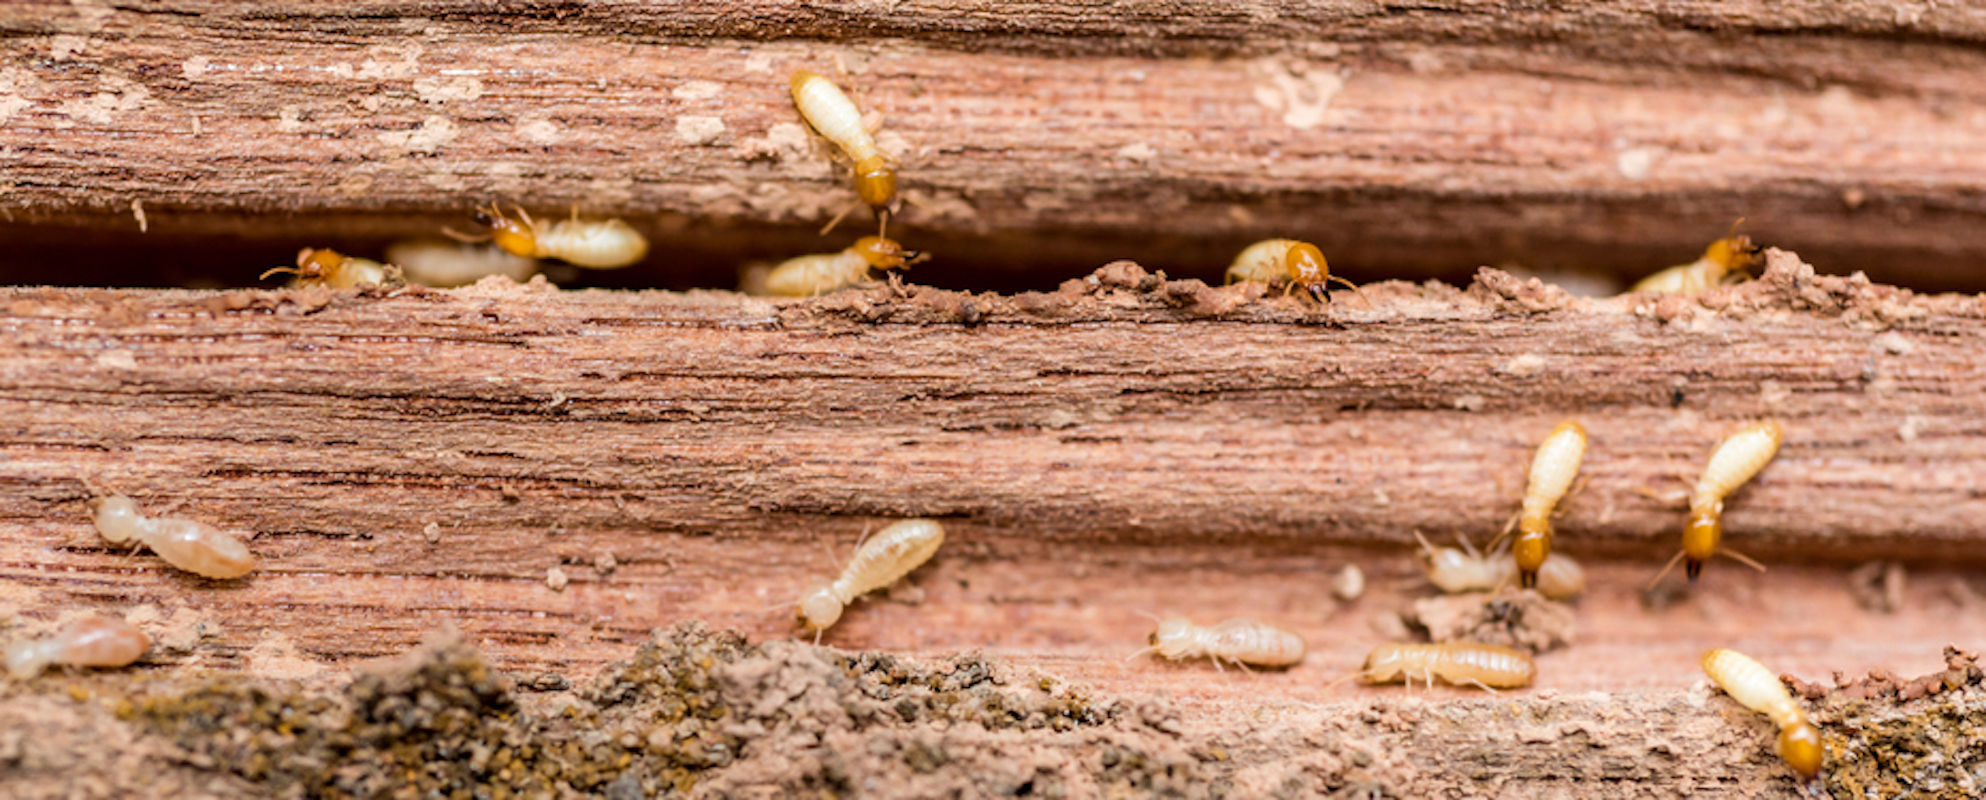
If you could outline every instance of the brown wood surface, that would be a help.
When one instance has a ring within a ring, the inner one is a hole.
[[[1633,274],[1685,260],[1740,215],[1759,238],[1798,249],[1827,273],[1866,269],[1879,279],[1926,288],[1977,288],[1982,191],[1981,11],[1965,4],[1704,2],[1430,3],[1399,11],[1361,3],[944,3],[572,3],[517,9],[475,4],[85,3],[1,5],[0,198],[15,273],[89,253],[106,284],[158,283],[162,264],[198,264],[238,285],[275,254],[307,244],[363,249],[462,220],[470,204],[505,197],[550,213],[574,203],[627,218],[662,242],[649,266],[649,285],[725,285],[738,261],[822,249],[810,228],[850,202],[842,172],[800,126],[784,87],[799,66],[839,73],[885,121],[883,144],[903,159],[903,237],[941,254],[924,279],[944,286],[1041,286],[1110,258],[1135,258],[1182,275],[1212,276],[1243,242],[1273,234],[1313,239],[1356,278],[1435,274],[1462,281],[1477,264],[1512,262]],[[246,262],[216,270],[216,252]]]
[[[236,657],[275,634],[328,662],[401,651],[439,619],[471,616],[498,663],[591,669],[651,626],[691,615],[780,636],[792,598],[833,572],[860,531],[893,517],[939,516],[954,530],[940,584],[992,602],[942,601],[938,628],[843,623],[838,643],[924,649],[1006,645],[1039,655],[1126,639],[1086,635],[1083,625],[1140,626],[1134,612],[1195,607],[1194,596],[1245,614],[1253,573],[1315,597],[1330,565],[1377,558],[1405,575],[1413,531],[1487,539],[1510,517],[1535,442],[1562,418],[1580,418],[1593,433],[1584,484],[1559,519],[1561,549],[1641,565],[1639,582],[1675,549],[1682,512],[1639,491],[1676,489],[1732,425],[1765,416],[1785,422],[1787,446],[1727,512],[1728,544],[1782,567],[1809,561],[1837,570],[1872,557],[1977,565],[1981,494],[1981,302],[1973,296],[1918,296],[1856,280],[1816,276],[1792,254],[1774,251],[1768,276],[1703,298],[1581,300],[1489,270],[1471,289],[1386,283],[1328,306],[1156,277],[1123,262],[1055,292],[1006,297],[881,288],[783,304],[720,294],[560,292],[500,283],[454,292],[152,292],[9,289],[1,338],[0,560],[19,609],[39,616],[104,603],[163,602],[162,618],[191,591]],[[85,481],[136,497],[149,513],[190,516],[251,535],[264,564],[252,579],[215,585],[107,546],[87,523]],[[1111,603],[1091,602],[1147,575],[1182,575]],[[1710,568],[1718,580],[1755,580],[1733,562]],[[546,586],[554,566],[574,582],[561,593]],[[1056,623],[1030,628],[1034,607]]]

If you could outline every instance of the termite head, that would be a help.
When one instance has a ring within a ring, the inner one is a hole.
[[[851,249],[861,256],[870,267],[881,270],[887,270],[903,268],[925,261],[930,257],[928,253],[905,250],[897,241],[879,236],[867,236],[858,240]]]
[[[1816,777],[1822,765],[1824,752],[1819,731],[1810,723],[1803,720],[1795,724],[1783,728],[1778,739],[1778,753],[1803,780],[1811,780]]]
[[[1313,244],[1298,241],[1290,246],[1285,255],[1285,268],[1291,281],[1304,289],[1321,302],[1329,302],[1328,287],[1329,275],[1328,264],[1320,249]]]
[[[486,230],[492,241],[503,250],[514,255],[529,257],[537,257],[537,242],[533,224],[529,217],[519,208],[519,219],[513,220],[503,215],[494,203],[487,210],[478,207],[473,213],[475,223]]]
[[[261,274],[260,279],[266,279],[271,275],[287,272],[296,275],[299,282],[322,281],[342,267],[348,258],[337,251],[326,249],[317,249],[305,247],[298,252],[295,267],[278,267],[270,269]]]
[[[1753,243],[1749,237],[1735,233],[1744,220],[1741,216],[1732,225],[1726,237],[1712,242],[1706,249],[1702,259],[1719,264],[1725,273],[1740,272],[1749,273],[1750,268],[1762,261],[1762,249]]]
[[[1160,655],[1170,659],[1180,658],[1192,652],[1196,646],[1195,632],[1190,622],[1183,618],[1175,617],[1161,621],[1156,629],[1148,636],[1148,643],[1152,649]]]
[[[861,160],[854,167],[854,181],[858,195],[862,202],[881,213],[895,201],[897,193],[897,184],[895,171],[885,156],[878,154]]]
[[[837,622],[843,611],[844,605],[829,586],[823,585],[802,598],[797,607],[797,616],[800,623],[811,630],[820,631],[832,626]]]
[[[137,530],[137,522],[141,517],[137,504],[130,498],[120,494],[91,498],[89,505],[95,524],[106,540],[114,544],[122,543],[129,540],[131,532]]]
[[[1407,659],[1406,646],[1398,643],[1385,643],[1374,648],[1369,654],[1360,671],[1356,676],[1362,683],[1376,684],[1389,682],[1400,677],[1405,673],[1406,667],[1404,663]]]
[[[1683,535],[1683,547],[1688,578],[1692,583],[1699,577],[1703,564],[1716,554],[1721,538],[1721,504],[1711,507],[1693,510]]]
[[[1552,536],[1548,520],[1527,518],[1521,521],[1519,533],[1512,543],[1512,553],[1520,575],[1520,586],[1527,589],[1536,587],[1537,573],[1550,554]]]

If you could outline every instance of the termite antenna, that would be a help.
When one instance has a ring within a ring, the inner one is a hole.
[[[838,213],[824,226],[820,230],[819,235],[825,236],[829,233],[850,213],[862,204],[858,199],[857,201],[846,206]]]
[[[285,267],[279,266],[266,271],[259,276],[257,280],[265,280],[272,275],[283,273],[289,273],[299,275],[303,274],[298,268],[292,267]]]
[[[1667,563],[1663,569],[1649,583],[1646,588],[1647,591],[1652,591],[1669,572],[1671,572],[1675,567],[1686,556],[1686,551],[1678,551]]]
[[[1133,610],[1133,612],[1154,622],[1154,623],[1163,624],[1163,619],[1157,615],[1147,611],[1141,610]]]
[[[1351,681],[1356,680],[1367,674],[1365,669],[1362,668],[1351,673],[1324,684],[1322,688],[1329,689],[1339,686]]]
[[[443,226],[442,233],[450,238],[463,243],[481,243],[490,241],[493,237],[489,233],[477,234],[468,234],[457,231],[448,226]]]
[[[1331,275],[1327,279],[1339,282],[1352,289],[1370,309],[1374,307],[1368,297],[1364,295],[1361,287],[1339,276]]]
[[[1737,551],[1726,548],[1719,550],[1719,552],[1745,564],[1760,572],[1767,572],[1767,567],[1761,563]]]
[[[1128,656],[1123,661],[1126,663],[1157,651],[1158,646],[1155,645],[1142,648]]]

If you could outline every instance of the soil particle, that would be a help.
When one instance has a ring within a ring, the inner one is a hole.
[[[1486,593],[1469,593],[1429,597],[1416,600],[1406,622],[1426,631],[1432,642],[1468,641],[1508,646],[1535,654],[1546,652],[1569,644],[1575,629],[1574,614],[1568,606],[1548,600],[1532,589],[1492,597]]]
[[[1846,680],[1837,672],[1832,690],[1792,678],[1783,678],[1802,698],[1821,701],[1811,716],[1822,729],[1827,758],[1824,789],[1834,797],[1881,797],[1970,798],[1986,793],[1986,751],[1980,731],[1986,730],[1986,715],[1979,711],[1985,677],[1976,654],[1948,646],[1945,651],[1946,669],[1906,680],[1886,670],[1874,670],[1861,679]]]
[[[1507,272],[1489,267],[1481,267],[1468,291],[1470,295],[1503,313],[1532,314],[1551,312],[1564,308],[1571,304],[1574,298],[1557,285],[1545,283],[1538,278],[1521,279]]]

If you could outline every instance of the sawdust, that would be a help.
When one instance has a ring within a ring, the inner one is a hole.
[[[1498,595],[1482,593],[1445,594],[1416,600],[1405,621],[1410,625],[1425,630],[1432,642],[1466,641],[1502,645],[1538,654],[1569,645],[1575,632],[1574,615],[1570,607],[1547,599],[1532,589]]]

